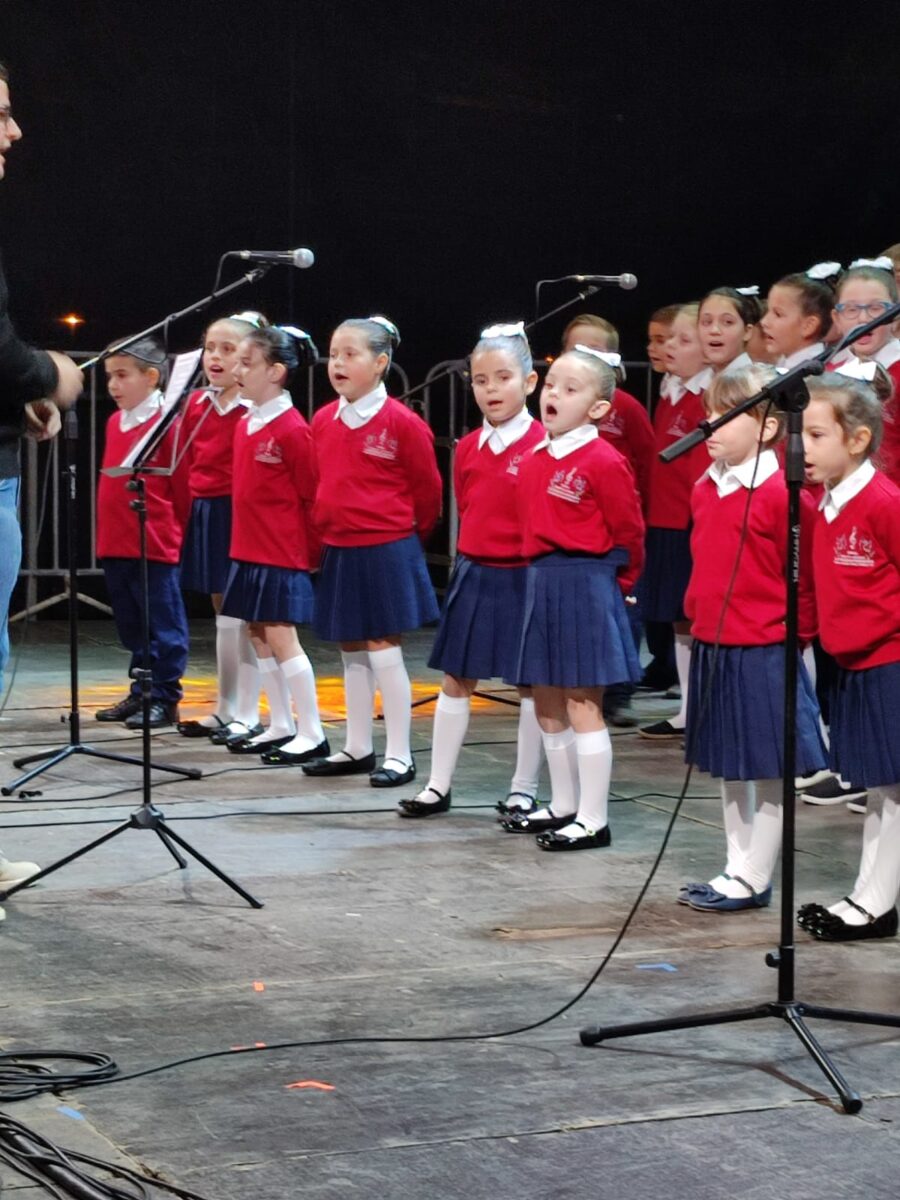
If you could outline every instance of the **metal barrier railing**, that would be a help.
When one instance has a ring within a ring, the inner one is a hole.
[[[23,554],[19,580],[24,589],[23,606],[10,618],[14,621],[50,608],[68,599],[65,590],[44,597],[40,593],[41,580],[65,581],[67,569],[60,475],[60,438],[42,446],[24,438],[20,503],[23,538]],[[430,369],[421,389],[404,401],[422,416],[434,432],[438,461],[444,483],[443,516],[426,557],[433,570],[437,591],[443,591],[455,557],[458,532],[458,513],[453,492],[453,464],[457,442],[482,421],[468,384],[467,359],[439,362]],[[78,511],[79,577],[88,580],[103,575],[96,557],[96,485],[106,416],[102,375],[99,368],[87,373],[86,398],[78,403]],[[296,377],[292,391],[299,407],[310,420],[316,410],[334,397],[327,379],[327,358],[320,358]],[[652,373],[647,362],[626,362],[627,390],[642,397],[649,410],[652,396]],[[392,363],[388,385],[394,395],[410,391],[409,376],[399,363]],[[78,597],[84,602],[109,614],[108,606],[84,591]],[[72,353],[74,359],[83,361],[95,356],[94,352]],[[549,364],[539,359],[534,366],[541,374]],[[41,524],[41,510],[46,502],[46,512]]]

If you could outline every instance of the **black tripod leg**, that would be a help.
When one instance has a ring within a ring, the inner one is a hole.
[[[829,1057],[798,1014],[796,1006],[788,1005],[781,1010],[781,1014],[800,1039],[810,1055],[833,1086],[839,1097],[844,1111],[850,1114],[858,1113],[863,1105],[861,1097],[851,1087],[831,1061]],[[812,1015],[810,1010],[804,1006],[804,1010]]]
[[[163,844],[175,860],[180,869],[186,869],[187,865],[186,860],[182,857],[169,838],[166,831],[158,827],[155,830]]]
[[[83,747],[80,752],[91,756],[121,763],[142,766],[144,760],[131,756],[96,750],[91,747]],[[202,777],[202,770],[198,768],[189,768],[150,761],[150,768],[154,770],[163,771],[180,775],[186,778],[195,779]]]
[[[131,822],[129,821],[120,825],[86,845],[70,854],[60,859],[48,867],[7,889],[0,891],[0,900],[5,900],[23,888],[33,885],[50,874],[115,837],[131,827]]]
[[[200,863],[230,888],[247,901],[250,906],[259,909],[263,907],[263,903],[259,901],[223,872],[201,854],[178,834],[167,823],[165,830],[168,837]]]
[[[768,1003],[745,1009],[740,1009],[653,1021],[648,1021],[611,1026],[595,1026],[580,1031],[580,1043],[585,1046],[592,1046],[608,1039],[737,1022],[764,1018],[773,1015],[773,1006]]]
[[[811,1017],[853,1023],[877,1025],[889,1027],[900,1027],[900,1015],[892,1014],[873,1013],[864,1011],[839,1009],[802,1003],[798,1003],[796,1007],[799,1015],[803,1017]]]
[[[11,795],[19,788],[41,773],[52,768],[72,755],[77,752],[69,745],[60,750],[37,754],[14,760],[14,767],[19,768],[38,761],[41,765],[33,769],[0,789],[3,795]]]

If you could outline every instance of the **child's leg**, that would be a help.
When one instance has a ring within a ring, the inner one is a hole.
[[[725,875],[717,877],[711,884],[719,893],[739,900],[748,896],[748,887],[755,893],[764,892],[771,883],[781,843],[782,823],[782,781],[774,780],[722,782],[728,856]]]
[[[281,748],[284,754],[302,754],[320,747],[325,739],[319,716],[314,672],[310,661],[300,645],[295,626],[287,623],[271,624],[266,627],[266,639],[277,660],[294,704],[297,732],[293,740]]]
[[[242,621],[238,640],[239,656],[238,677],[233,721],[249,729],[254,728],[259,722],[260,673],[256,653],[249,635],[247,623]]]
[[[289,738],[295,734],[296,729],[290,710],[290,695],[285,677],[268,642],[269,625],[252,621],[247,628],[258,660],[261,686],[269,703],[270,723],[266,730],[246,743],[247,747],[264,750],[276,739]]]
[[[431,773],[425,792],[432,791],[442,796],[449,792],[459,756],[468,727],[471,695],[477,685],[477,680],[461,679],[445,674],[435,711],[432,739]],[[422,793],[419,798],[427,801],[435,799],[433,795]]]
[[[575,739],[580,797],[575,821],[559,831],[559,836],[578,839],[591,837],[608,827],[608,805],[613,756],[610,736],[603,717],[603,689],[578,689],[566,693],[567,712],[575,733]]]
[[[139,683],[135,680],[134,672],[142,667],[143,659],[142,636],[142,612],[137,559],[104,559],[103,568],[117,634],[123,647],[130,652],[129,674],[131,695],[140,695]]]
[[[869,807],[875,806],[881,813],[876,840],[864,845],[859,878],[850,898],[867,913],[876,918],[886,913],[896,905],[900,883],[900,784],[885,788],[869,789]],[[847,906],[847,910],[839,914],[847,925],[861,925],[867,923],[867,917],[852,906]]]
[[[725,890],[734,876],[742,876],[746,868],[746,860],[750,845],[756,804],[756,798],[752,783],[741,781],[730,781],[720,780],[724,829],[726,841],[726,864],[723,872],[710,881],[710,886],[722,894],[729,894]],[[746,889],[740,889],[734,895],[746,894]]]
[[[369,660],[376,686],[381,695],[386,737],[385,756],[381,769],[405,774],[412,766],[412,755],[410,745],[411,721],[411,685],[403,657],[399,636],[368,642]]]
[[[540,726],[536,716],[534,699],[530,688],[519,688],[520,704],[517,737],[517,756],[514,774],[510,784],[510,795],[505,806],[508,811],[529,807],[526,797],[533,802],[537,796],[539,776],[543,755],[543,745]],[[517,797],[521,803],[515,803]]]
[[[570,724],[563,690],[558,688],[534,687],[535,710],[542,736],[542,742],[547,761],[551,787],[550,813],[555,817],[574,815],[578,807],[578,764],[575,733]]]
[[[239,618],[217,615],[215,619],[216,631],[216,652],[218,692],[214,713],[201,719],[199,723],[209,729],[219,728],[219,722],[227,724],[234,719],[237,707],[238,682],[240,666],[240,645],[244,622]]]
[[[149,592],[150,664],[152,675],[152,698],[170,707],[177,705],[182,695],[182,678],[187,666],[189,643],[189,633],[177,565],[151,562],[148,565]]]
[[[675,661],[681,695],[681,702],[678,714],[668,720],[673,728],[680,730],[685,728],[687,715],[691,651],[693,639],[690,634],[690,622],[677,622],[674,627],[675,631],[674,646]]]

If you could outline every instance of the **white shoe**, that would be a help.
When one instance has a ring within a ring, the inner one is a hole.
[[[11,884],[23,881],[38,873],[42,868],[34,862],[22,861],[12,861],[0,857],[0,884]]]

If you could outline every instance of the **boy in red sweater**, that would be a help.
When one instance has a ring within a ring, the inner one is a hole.
[[[109,476],[104,469],[118,466],[163,414],[163,397],[158,388],[165,365],[165,351],[156,338],[147,337],[104,359],[108,390],[118,409],[108,420],[97,500],[97,557],[102,563],[116,626],[122,645],[131,653],[129,693],[118,703],[95,714],[99,721],[122,722],[129,728],[142,729],[141,694],[136,672],[146,665],[152,673],[150,727],[160,729],[177,721],[178,703],[182,694],[181,680],[187,661],[189,637],[179,578],[179,563],[184,530],[190,506],[186,469],[170,475],[145,475],[150,639],[148,664],[144,663],[142,624],[143,607],[138,516],[130,506],[136,495],[127,489],[129,475]],[[148,464],[166,467],[172,463],[175,427],[169,429]]]

